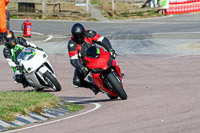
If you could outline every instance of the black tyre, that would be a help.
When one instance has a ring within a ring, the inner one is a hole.
[[[126,100],[127,99],[127,95],[123,88],[122,87],[116,76],[115,77],[114,72],[110,72],[107,76],[107,78],[109,82],[114,89],[116,89],[117,92],[119,96],[122,100]]]
[[[34,87],[36,91],[38,91],[39,92],[44,90],[44,88],[42,88]]]
[[[48,71],[46,72],[45,72],[43,76],[45,77],[43,78],[47,81],[45,82],[48,82],[51,87],[52,85],[53,90],[56,91],[60,91],[61,89],[61,87],[59,83],[55,77]]]
[[[112,100],[114,100],[118,98],[118,96],[106,95]]]

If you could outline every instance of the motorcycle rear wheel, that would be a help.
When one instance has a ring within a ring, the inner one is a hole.
[[[116,90],[118,94],[121,99],[122,100],[126,100],[127,98],[127,94],[126,93],[119,82],[117,78],[114,74],[115,73],[111,72],[107,75],[107,78],[109,82],[112,86],[115,90],[116,88]]]
[[[60,91],[61,89],[61,87],[59,83],[55,77],[48,71],[46,71],[43,76],[44,76],[45,79],[47,79],[47,82],[53,85],[53,89],[56,91]]]

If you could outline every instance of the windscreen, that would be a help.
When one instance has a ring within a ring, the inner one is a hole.
[[[35,50],[32,48],[24,48],[22,52],[19,54],[17,58],[23,60],[29,60],[33,58],[35,54]]]

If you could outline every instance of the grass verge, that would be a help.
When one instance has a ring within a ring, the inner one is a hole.
[[[120,2],[116,2],[115,6],[115,10],[113,13],[112,9],[112,5],[111,1],[107,0],[93,0],[90,2],[96,4],[96,8],[97,8],[102,11],[101,12],[103,16],[108,18],[109,19],[120,19],[118,20],[129,19],[145,18],[154,17],[158,17],[163,16],[160,9],[156,8],[155,9],[153,8],[143,7],[142,3],[133,3],[135,2],[130,3]]]
[[[62,101],[61,99],[57,97],[53,94],[33,91],[34,92],[0,92],[0,118],[6,121],[10,122],[16,119],[16,115],[19,114],[25,115],[29,113],[31,111],[40,114],[43,108],[55,108],[59,105],[58,101]],[[83,106],[77,105],[70,103],[69,103],[65,106],[71,111],[69,112],[74,112],[79,110],[83,108]]]
[[[75,112],[79,110],[83,109],[83,106],[75,104],[74,104],[67,102],[66,101],[67,105],[64,104],[63,106],[68,107],[66,108],[70,110],[69,111],[70,113]]]
[[[10,2],[8,5],[8,9],[10,9],[11,13],[10,12],[10,17],[14,19],[27,19],[25,18],[38,19],[49,20],[53,19],[58,20],[64,20],[93,21],[99,21],[94,18],[89,18],[91,17],[87,16],[86,10],[79,6],[75,6],[75,2],[67,2],[61,3],[60,8],[62,10],[59,10],[58,6],[54,7],[55,10],[53,10],[52,5],[47,5],[46,9],[48,14],[47,14],[46,18],[42,18],[42,8],[41,4],[36,4],[35,7],[35,13],[28,13],[18,12],[18,6],[17,2]],[[154,17],[158,17],[162,16],[162,13],[160,9],[155,9],[153,8],[149,9],[147,3],[138,1],[134,2],[125,2],[115,1],[115,10],[113,13],[112,8],[112,1],[110,0],[90,0],[91,4],[92,4],[101,11],[103,16],[109,19],[116,19],[123,20],[130,19],[145,18]]]

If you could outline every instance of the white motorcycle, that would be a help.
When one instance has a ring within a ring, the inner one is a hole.
[[[53,88],[54,91],[60,91],[61,89],[61,87],[59,83],[56,78],[53,68],[48,59],[48,55],[43,51],[32,48],[24,48],[22,52],[17,56],[17,61],[18,61],[20,66],[23,66],[22,72],[29,85],[33,87],[38,91],[40,91],[44,89],[45,88]]]

